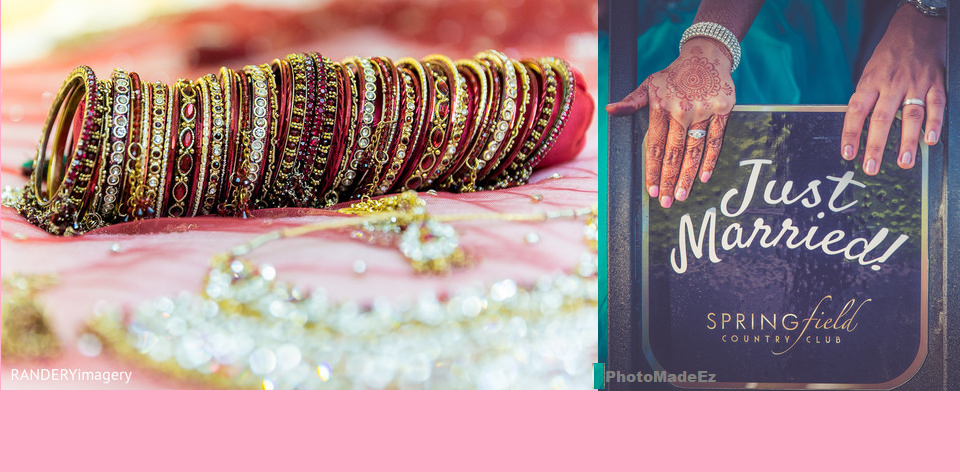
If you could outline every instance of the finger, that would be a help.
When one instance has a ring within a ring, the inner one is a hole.
[[[873,108],[876,101],[880,93],[874,90],[868,91],[857,91],[851,97],[845,114],[841,139],[841,154],[844,159],[851,160],[858,154],[861,133],[866,117]]]
[[[901,112],[902,119],[900,147],[898,155],[898,164],[901,168],[906,169],[912,168],[914,164],[924,116],[924,106],[917,104],[907,104],[902,107]],[[921,96],[919,93],[907,93],[907,98],[913,98]]]
[[[925,142],[929,145],[935,145],[938,141],[941,134],[946,98],[944,89],[942,84],[934,84],[928,91],[926,95],[926,121]]]
[[[683,157],[686,138],[687,127],[682,123],[671,116],[666,148],[661,171],[660,184],[660,202],[662,207],[668,208],[672,205],[675,188]]]
[[[661,107],[650,107],[649,112],[649,124],[646,141],[645,178],[646,187],[651,198],[657,198],[659,195],[659,184],[663,157],[667,139],[667,135],[669,127],[669,119],[667,114]]]
[[[709,123],[709,120],[704,120],[690,126],[687,136],[684,155],[675,193],[675,197],[677,201],[684,201],[688,197],[702,160],[706,139],[706,134]],[[692,133],[697,136],[691,136]]]
[[[863,162],[863,170],[868,175],[876,175],[879,171],[882,161],[883,153],[885,149],[890,127],[895,117],[896,112],[903,100],[902,96],[886,95],[881,95],[878,100],[871,115]]]
[[[612,115],[621,116],[632,114],[647,105],[648,101],[648,90],[646,81],[620,101],[609,104],[605,107],[606,111]]]
[[[701,171],[700,178],[703,183],[707,182],[711,176],[715,168],[719,155],[724,135],[726,125],[729,117],[729,113],[721,115],[713,115],[709,120],[708,134],[706,138],[704,159]]]

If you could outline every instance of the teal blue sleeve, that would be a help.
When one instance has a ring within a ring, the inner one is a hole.
[[[863,1],[793,0],[767,0],[742,43],[742,57],[740,66],[733,75],[739,104],[846,104],[853,92],[852,71],[862,26]],[[677,57],[679,40],[684,30],[692,24],[699,1],[668,2],[667,8],[655,14],[654,25],[638,37],[638,80],[667,67]]]

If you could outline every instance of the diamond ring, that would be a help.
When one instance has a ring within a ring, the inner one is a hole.
[[[705,137],[706,135],[706,131],[704,130],[696,129],[692,129],[687,132],[689,137],[696,139],[701,139]]]
[[[910,105],[918,105],[922,107],[926,104],[924,102],[922,99],[916,98],[912,98],[904,100],[903,105],[903,106]]]

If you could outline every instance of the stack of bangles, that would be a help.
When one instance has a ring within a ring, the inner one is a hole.
[[[336,62],[316,53],[292,54],[267,64],[205,75],[194,81],[181,79],[172,85],[145,82],[135,73],[116,69],[109,80],[98,80],[90,67],[80,66],[70,73],[57,96],[44,126],[30,180],[22,192],[18,210],[32,223],[53,234],[78,234],[111,224],[147,218],[207,215],[246,215],[249,210],[295,206],[321,208],[345,201],[410,190],[432,189],[459,192],[504,188],[525,183],[565,127],[574,98],[575,75],[565,61],[553,57],[519,61],[492,50],[456,62],[437,54],[420,60],[352,57]]]

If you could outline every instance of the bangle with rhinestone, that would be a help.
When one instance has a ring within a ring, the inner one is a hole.
[[[399,135],[398,130],[400,118],[400,102],[402,90],[398,69],[392,61],[385,57],[370,58],[381,78],[382,87],[381,100],[381,119],[375,131],[371,146],[373,161],[373,168],[368,174],[367,182],[362,183],[354,197],[355,199],[383,194],[378,191],[386,173],[385,168],[389,169],[392,163],[403,160],[395,156],[391,159],[389,152],[395,140]]]
[[[401,99],[398,109],[403,113],[399,124],[398,137],[395,146],[388,151],[393,157],[377,189],[378,194],[387,194],[395,183],[404,163],[411,140],[414,124],[414,119],[417,108],[415,87],[411,73],[407,70],[398,68],[398,95]]]
[[[507,173],[491,186],[491,188],[504,188],[522,184],[528,180],[535,167],[549,151],[558,138],[566,123],[570,113],[575,96],[576,85],[574,76],[571,72],[568,64],[562,59],[548,57],[541,60],[544,67],[549,67],[559,74],[562,85],[562,94],[552,123],[543,140],[536,151],[520,169],[516,174]]]
[[[404,163],[394,185],[394,192],[402,192],[409,189],[408,183],[419,170],[420,164],[420,158],[426,148],[426,143],[429,139],[428,134],[432,121],[435,92],[432,75],[428,73],[420,62],[411,58],[404,58],[396,63],[402,70],[406,70],[415,81],[417,111],[415,117],[415,127],[411,134],[411,140],[407,148]]]
[[[267,80],[263,70],[259,66],[248,65],[243,68],[243,73],[240,81],[241,93],[237,95],[241,105],[240,118],[242,132],[241,143],[242,151],[235,164],[233,176],[234,194],[231,200],[235,210],[242,213],[246,211],[255,194],[259,174],[264,164],[264,157],[268,151],[268,118],[270,114]],[[250,95],[243,93],[245,87],[249,87]]]
[[[476,56],[489,67],[493,76],[500,76],[503,83],[501,94],[501,104],[498,110],[498,117],[492,138],[483,154],[482,164],[476,176],[476,181],[481,181],[498,161],[498,157],[502,155],[510,128],[511,123],[515,121],[517,110],[518,79],[516,71],[503,53],[493,50],[488,50]]]
[[[118,68],[113,71],[112,80],[114,86],[113,91],[112,122],[111,137],[109,145],[109,161],[101,209],[101,214],[105,221],[112,222],[116,220],[116,205],[120,197],[121,183],[130,122],[130,76],[123,70]]]
[[[527,164],[537,147],[545,138],[547,131],[552,119],[556,117],[555,112],[557,101],[557,78],[553,68],[536,61],[523,61],[526,67],[538,75],[541,88],[537,113],[529,128],[529,132],[523,142],[516,158],[504,172],[514,174]]]
[[[266,138],[267,144],[264,150],[265,154],[264,159],[261,163],[261,167],[257,175],[257,185],[256,192],[253,196],[254,201],[261,201],[267,188],[265,184],[271,177],[271,173],[275,168],[280,157],[278,148],[283,144],[278,141],[279,134],[278,129],[279,121],[279,97],[277,80],[269,64],[260,64],[260,68],[266,80],[268,105],[268,128]]]
[[[160,184],[165,167],[165,149],[168,137],[167,115],[169,88],[160,82],[156,82],[151,85],[152,91],[151,101],[152,105],[149,156],[145,173],[145,186],[141,202],[137,202],[141,208],[140,217],[147,217],[149,213],[159,212],[158,205],[161,199],[158,195],[162,193]]]
[[[501,177],[508,168],[518,161],[524,144],[533,129],[533,124],[539,111],[540,98],[539,91],[539,78],[534,73],[519,61],[511,61],[517,73],[521,78],[521,82],[527,82],[527,87],[521,87],[521,92],[518,97],[518,111],[516,119],[511,128],[511,138],[509,144],[503,148],[504,153],[494,168],[489,171],[486,178],[488,182]]]
[[[501,121],[493,131],[492,141],[498,143],[497,148],[492,148],[488,145],[488,151],[492,151],[492,155],[489,159],[485,159],[485,164],[477,173],[477,187],[482,189],[482,183],[493,171],[504,158],[510,147],[510,138],[515,130],[515,125],[521,115],[518,110],[520,102],[520,92],[523,82],[507,56],[500,53],[487,55],[484,59],[492,74],[501,77],[504,87],[501,93],[501,97],[503,105],[500,109]],[[511,82],[516,84],[513,88],[509,86]]]
[[[460,168],[455,170],[445,183],[441,183],[441,188],[463,192],[471,190],[472,186],[469,182],[475,179],[475,175],[478,168],[478,162],[492,133],[490,123],[495,110],[496,97],[492,97],[493,90],[489,87],[488,80],[489,73],[483,65],[474,59],[458,60],[456,65],[466,79],[473,94],[472,107],[474,116],[471,125],[471,134],[468,138]]]
[[[727,28],[717,23],[709,22],[698,22],[686,29],[682,36],[679,47],[680,51],[687,40],[694,37],[708,37],[717,40],[725,46],[731,55],[732,63],[731,73],[736,70],[739,65],[741,56],[741,51],[739,42],[734,34]]]
[[[353,63],[357,67],[356,76],[358,81],[359,99],[359,113],[357,127],[357,136],[355,140],[355,148],[348,149],[348,168],[345,172],[338,191],[341,196],[349,196],[352,189],[358,187],[365,177],[371,166],[371,151],[374,138],[373,133],[378,123],[376,101],[378,95],[377,80],[373,64],[369,59],[354,56],[344,60],[348,69]]]
[[[531,95],[531,81],[526,69],[519,61],[508,59],[505,65],[506,70],[512,70],[517,78],[520,86],[516,95],[515,115],[508,136],[501,147],[499,154],[479,178],[481,181],[498,176],[503,169],[512,162],[515,157],[533,115],[536,110]]]

